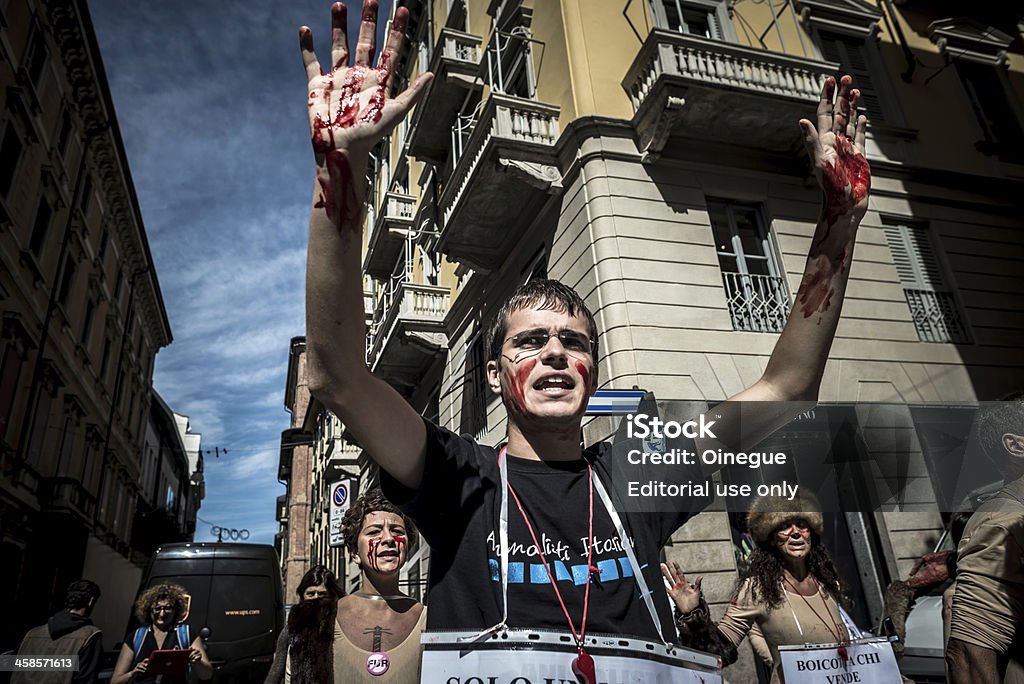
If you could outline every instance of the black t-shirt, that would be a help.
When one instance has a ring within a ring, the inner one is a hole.
[[[412,517],[431,549],[428,630],[481,630],[501,621],[501,595],[499,555],[500,481],[496,450],[426,421],[427,441],[423,478],[419,490],[409,490],[382,471],[382,485],[385,495]],[[577,631],[580,626],[586,585],[589,496],[589,479],[585,460],[555,463],[522,459],[509,455],[509,482],[524,507]],[[592,575],[586,633],[626,634],[657,641],[657,633],[607,509],[595,489],[593,511],[594,566],[602,571]],[[515,500],[509,496],[509,626],[568,631],[568,623]],[[675,631],[660,572],[660,549],[691,514],[684,511],[672,513],[622,513],[624,507],[616,505],[655,603],[666,638],[675,640]],[[614,502],[617,494],[610,484],[612,449],[604,442],[585,451],[584,458],[593,464],[594,477],[600,477]],[[686,470],[685,476],[701,477],[698,465]]]

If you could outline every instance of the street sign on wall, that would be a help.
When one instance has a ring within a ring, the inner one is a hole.
[[[351,480],[345,479],[329,484],[329,547],[340,547],[344,545],[342,530],[342,519],[349,506],[353,494]]]

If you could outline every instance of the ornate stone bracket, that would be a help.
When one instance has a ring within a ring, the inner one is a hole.
[[[532,186],[551,194],[555,194],[562,189],[562,176],[557,167],[551,165],[498,157],[498,162],[501,169],[523,180]]]
[[[685,102],[684,98],[676,96],[668,96],[664,107],[642,124],[637,126],[638,139],[638,146],[642,156],[641,161],[646,164],[657,160],[665,146],[671,132],[682,113]]]

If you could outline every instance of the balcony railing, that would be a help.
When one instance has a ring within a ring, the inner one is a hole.
[[[723,280],[730,315],[734,329],[743,331],[766,332],[781,332],[787,320],[790,308],[789,297],[783,277],[722,272]]]
[[[914,324],[921,341],[947,343],[970,343],[970,338],[966,325],[954,296],[951,292],[904,288],[904,291]]]
[[[77,479],[65,477],[52,477],[50,478],[42,478],[39,483],[39,499],[42,506],[47,510],[59,510],[73,512],[83,519],[91,521],[95,505],[95,499],[82,485]]]
[[[559,136],[558,107],[531,100],[495,93],[482,105],[478,118],[461,121],[452,130],[451,170],[439,203],[443,220],[439,250],[479,270],[490,270],[506,255],[518,239],[515,229],[534,201],[561,187],[561,178],[554,152],[554,144]]]
[[[416,197],[402,193],[386,192],[383,197],[367,246],[367,251],[364,262],[364,270],[373,277],[383,279],[391,273],[402,250],[404,242],[412,228],[416,207]]]
[[[732,142],[735,135],[741,135],[740,144],[771,145],[775,140],[757,141],[775,130],[765,131],[763,125],[797,130],[791,117],[810,115],[818,99],[824,79],[835,72],[836,65],[819,61],[656,28],[648,36],[623,81],[636,115],[633,120],[647,128],[661,126],[657,133],[638,129],[639,134],[667,136],[671,129],[681,124],[689,137],[719,139]],[[788,134],[778,145],[787,149],[793,136]],[[751,127],[751,111],[757,112],[758,126]]]
[[[368,345],[367,362],[372,370],[377,370],[386,347],[397,336],[401,337],[403,331],[399,329],[399,323],[411,328],[432,329],[440,331],[450,306],[450,288],[401,282],[391,294],[386,293],[380,298],[368,336]]]

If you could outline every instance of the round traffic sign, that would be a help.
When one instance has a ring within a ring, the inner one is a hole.
[[[344,483],[340,483],[335,486],[332,495],[332,500],[335,505],[340,507],[344,505],[348,498],[348,491],[347,487]]]

